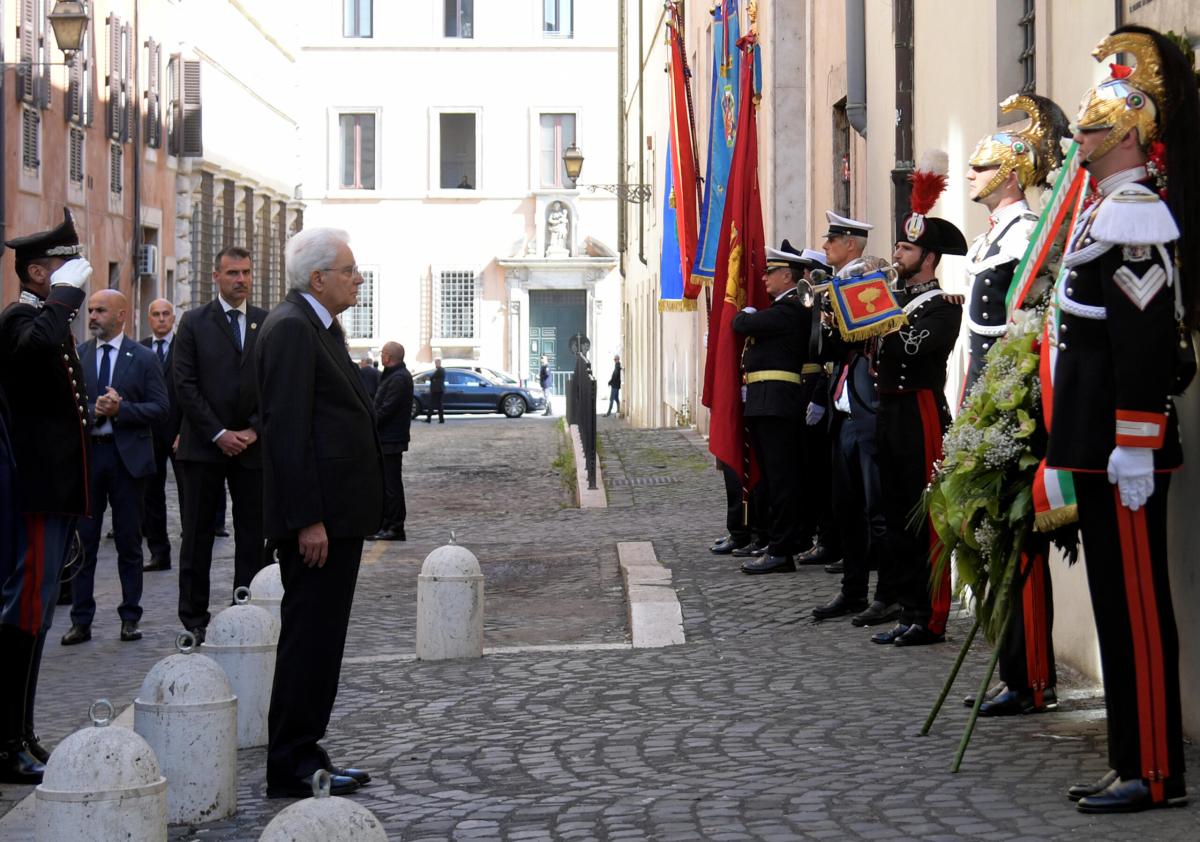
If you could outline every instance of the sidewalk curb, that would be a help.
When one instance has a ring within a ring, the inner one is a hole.
[[[685,640],[681,607],[672,584],[672,572],[658,561],[651,542],[619,542],[617,546],[618,560],[627,597],[629,623],[633,648],[652,648],[683,644]]]
[[[577,484],[577,494],[579,502],[579,508],[607,508],[607,497],[604,488],[602,473],[598,457],[596,467],[596,489],[588,489],[586,466],[578,425],[569,425],[569,431],[573,449]]]

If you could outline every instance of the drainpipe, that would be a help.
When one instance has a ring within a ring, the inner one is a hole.
[[[915,159],[913,147],[914,69],[914,0],[893,0],[893,15],[896,93],[895,98],[896,123],[895,132],[895,165],[892,171],[893,193],[894,240],[898,240],[904,219],[910,211],[911,185],[907,178],[915,169]]]
[[[4,59],[4,41],[0,36],[0,258],[5,250],[4,241],[8,239],[6,228],[6,193],[8,185],[6,171],[6,138],[7,72],[2,66]]]
[[[622,181],[627,165],[627,124],[625,108],[625,100],[627,93],[627,61],[626,52],[627,0],[619,0],[618,9],[618,48],[617,52],[618,74],[618,91],[617,100],[618,122],[618,141],[617,145],[618,165],[618,181]],[[619,265],[622,278],[626,277],[626,270],[624,258],[627,248],[627,232],[626,205],[623,199],[618,195],[617,214],[617,248],[620,256]]]
[[[847,72],[847,97],[846,112],[848,121],[853,129],[862,137],[867,137],[867,104],[865,26],[865,0],[846,0],[845,5]]]
[[[644,76],[645,64],[643,0],[638,0],[638,46],[639,66],[638,89],[638,185],[645,185],[645,157],[644,140],[645,136],[644,115]],[[639,259],[643,265],[648,265],[645,254],[644,245],[645,213],[645,201],[638,202],[639,240]]]
[[[133,120],[132,144],[133,148],[133,204],[132,263],[130,300],[137,303],[137,310],[131,314],[131,321],[140,334],[141,314],[149,302],[142,302],[139,297],[140,281],[139,261],[142,244],[141,205],[141,173],[143,161],[141,134],[141,92],[139,83],[140,63],[140,0],[135,0],[133,16],[133,31],[130,47],[132,55],[132,99],[129,105],[137,117]]]

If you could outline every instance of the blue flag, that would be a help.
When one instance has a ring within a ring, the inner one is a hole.
[[[710,118],[704,188],[701,210],[696,257],[692,271],[693,281],[710,285],[714,277],[728,178],[736,136],[739,109],[740,49],[736,46],[741,34],[736,0],[722,0],[721,4],[713,9],[713,57],[709,109]]]
[[[662,205],[663,210],[661,227],[662,241],[660,252],[660,295],[659,308],[660,312],[695,309],[695,301],[683,299],[684,286],[674,197],[673,148],[669,139],[668,143],[664,198]]]

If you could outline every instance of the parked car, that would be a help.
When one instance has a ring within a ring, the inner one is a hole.
[[[516,385],[527,385],[523,380],[507,372],[480,364],[478,360],[460,359],[442,359],[442,368],[451,369],[456,368],[470,370],[483,375],[501,383]],[[530,391],[538,392],[536,386]]]
[[[443,400],[443,408],[445,413],[501,413],[511,418],[518,418],[526,412],[545,408],[545,399],[540,390],[534,391],[516,384],[501,382],[482,373],[462,368],[445,367],[445,390]],[[429,380],[433,370],[429,369],[414,375],[413,418],[425,414],[431,405],[429,390]]]

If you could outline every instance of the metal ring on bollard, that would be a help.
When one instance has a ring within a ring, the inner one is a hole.
[[[251,599],[251,593],[249,588],[245,586],[240,586],[235,589],[233,596],[234,602],[237,605],[245,605],[250,603]]]
[[[312,789],[314,798],[326,798],[330,797],[332,776],[330,772],[324,769],[319,769],[313,774]]]
[[[110,724],[115,713],[115,708],[109,700],[105,699],[99,699],[90,705],[88,711],[88,717],[92,720],[94,727],[105,727]],[[107,709],[107,715],[101,716],[98,712],[103,709]]]
[[[456,535],[454,530],[450,530],[450,534],[449,545],[456,545]]]
[[[190,631],[184,631],[177,635],[176,642],[176,647],[181,654],[189,654],[195,650],[196,646],[196,638]]]

